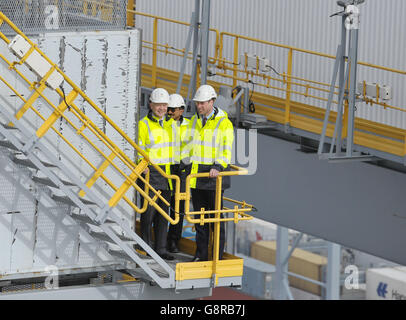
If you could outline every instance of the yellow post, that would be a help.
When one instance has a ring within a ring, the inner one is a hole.
[[[135,0],[128,0],[127,10],[128,8],[127,15],[127,26],[132,27],[136,26],[135,25],[135,14],[131,11],[135,11]]]
[[[289,49],[288,60],[287,80],[286,94],[285,107],[285,125],[289,125],[290,123],[290,117],[291,97],[291,90],[292,74],[293,54],[293,49]]]
[[[35,100],[39,98],[41,92],[46,88],[46,84],[44,83],[42,83],[32,94],[28,100],[26,102],[18,111],[15,116],[17,118],[15,119],[20,119],[24,114],[32,105],[35,101]]]
[[[234,58],[233,65],[234,63],[233,70],[233,87],[235,87],[237,86],[238,68],[238,62],[239,56],[238,58],[239,45],[239,41],[238,37],[235,37],[234,44]]]
[[[68,107],[67,103],[68,104],[71,104],[76,98],[78,96],[78,92],[74,90],[72,90],[68,95],[66,98],[66,102],[62,100],[62,102],[58,107],[36,132],[36,135],[40,138],[47,132]]]
[[[153,87],[156,87],[157,85],[157,51],[158,31],[158,19],[156,18],[154,18],[153,31],[153,48],[152,67],[152,83]]]
[[[93,1],[92,1],[91,5],[92,11],[92,16],[95,17],[97,13],[97,3]]]
[[[88,4],[86,0],[84,1],[83,2],[83,11],[84,15],[87,15]]]
[[[90,188],[93,186],[96,181],[103,173],[111,163],[114,159],[116,156],[116,155],[113,151],[98,169],[95,173],[89,180],[86,184],[87,187]],[[80,198],[85,196],[85,192],[86,191],[82,190],[79,193]]]
[[[131,186],[133,184],[130,182],[137,180],[138,176],[146,169],[148,165],[148,160],[147,162],[144,158],[137,166],[133,172],[131,173],[129,177],[130,181],[126,180],[116,192],[113,196],[109,201],[109,206],[112,207],[114,206],[120,201]]]
[[[218,213],[215,213],[216,222],[214,222],[214,232],[213,239],[214,237],[213,252],[213,275],[215,278],[215,285],[217,285],[218,284],[217,265],[219,261],[219,257],[220,235],[220,221],[219,221],[221,216],[220,212],[221,208],[222,196],[221,198],[222,192],[222,176],[218,176],[216,182],[216,192],[215,205],[215,209]]]

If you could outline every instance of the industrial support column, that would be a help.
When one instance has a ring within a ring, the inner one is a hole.
[[[200,0],[195,0],[195,11],[196,17],[194,26],[193,37],[193,56],[197,56],[197,52],[199,45],[199,38],[200,10]],[[194,95],[195,91],[196,93],[197,85],[196,76],[191,79],[192,83],[192,94]]]
[[[272,298],[276,300],[286,300],[288,297],[292,299],[289,288],[288,277],[287,273],[288,271],[288,262],[287,258],[289,253],[289,236],[288,229],[284,227],[278,225],[277,228],[276,251],[275,276],[273,280]]]
[[[340,300],[340,276],[341,246],[337,244],[329,242],[328,245],[328,264],[327,268],[326,291],[326,300]]]
[[[201,83],[202,85],[207,83],[208,58],[209,37],[210,15],[210,4],[211,0],[203,0],[202,14],[201,33],[201,70]]]

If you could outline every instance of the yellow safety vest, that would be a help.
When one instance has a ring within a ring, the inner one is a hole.
[[[171,174],[170,165],[175,164],[176,160],[175,152],[179,145],[178,131],[176,127],[176,124],[173,119],[163,119],[163,126],[161,126],[158,119],[150,113],[150,114],[142,119],[139,123],[138,135],[140,148],[143,149],[154,163],[164,167],[167,174]],[[172,190],[172,181],[169,180],[170,189]]]
[[[191,175],[199,172],[199,165],[221,165],[225,170],[231,162],[232,154],[232,148],[234,137],[234,131],[233,126],[226,113],[222,109],[215,108],[215,112],[207,121],[204,127],[202,127],[202,120],[198,115],[194,115],[190,121],[188,133],[188,141],[187,145],[184,149],[184,153],[183,157],[186,158],[185,154],[189,154],[191,164],[192,162]],[[193,177],[190,181],[190,188],[196,188],[197,179]]]
[[[176,145],[175,150],[175,163],[180,163],[180,162],[183,158],[187,156],[184,151],[187,141],[187,133],[190,122],[190,120],[186,118],[182,117],[182,122],[173,120],[176,124],[176,128],[178,129],[177,136],[179,140]]]

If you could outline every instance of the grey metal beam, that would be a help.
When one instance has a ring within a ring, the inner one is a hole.
[[[190,25],[187,39],[185,47],[185,51],[183,56],[182,61],[180,72],[177,85],[176,93],[180,93],[181,88],[183,80],[183,78],[186,66],[187,59],[189,52],[190,49],[193,32],[195,28],[197,17],[197,13],[193,11]]]
[[[210,16],[210,10],[211,0],[203,0],[202,15],[201,31],[202,35],[201,40],[201,84],[206,84],[207,82],[208,59],[209,36]]]
[[[354,135],[354,130],[355,108],[355,100],[357,75],[358,49],[358,29],[354,30],[351,30],[350,35],[350,51],[349,55],[350,71],[350,82],[349,99],[348,122],[347,145],[346,147],[347,151],[347,156],[352,156]]]
[[[45,290],[44,289],[0,294],[0,300],[84,300],[175,300],[194,299],[211,295],[211,288],[203,288],[187,290],[162,289],[158,286],[152,286],[144,282],[131,282],[129,283],[110,284],[98,285],[92,285],[68,287],[60,287],[59,289]]]
[[[337,149],[336,147],[337,152],[341,152],[342,127],[343,105],[343,101],[341,101],[341,104],[339,103],[337,111],[337,120],[338,118],[337,127],[341,129],[337,131],[337,136]],[[346,79],[345,76],[345,52],[341,56],[341,62],[339,72],[339,88],[344,88]],[[347,39],[347,34],[345,26],[345,18],[346,17],[342,16],[341,38],[341,44],[342,46],[346,43]]]
[[[329,242],[328,245],[328,263],[327,267],[326,288],[326,300],[340,300],[340,268],[341,246],[335,243]]]
[[[276,261],[275,266],[276,270],[274,280],[274,289],[272,293],[273,299],[278,300],[285,300],[288,296],[288,291],[286,286],[285,281],[287,281],[288,264],[285,260],[288,254],[289,236],[287,228],[277,225],[276,254]]]

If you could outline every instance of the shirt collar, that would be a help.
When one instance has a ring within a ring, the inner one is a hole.
[[[213,107],[213,109],[212,111],[206,118],[207,120],[211,118],[213,115],[215,111]],[[205,116],[201,116],[202,121],[204,117]]]
[[[165,116],[162,118],[157,117],[156,115],[152,114],[152,116],[155,120],[160,121],[161,120],[165,120]]]

